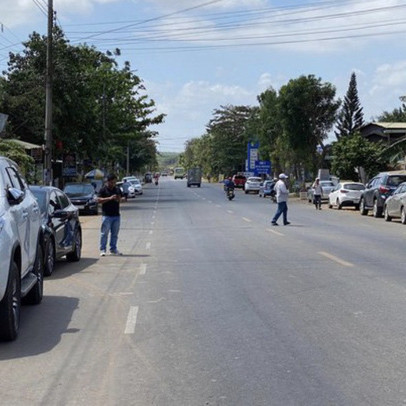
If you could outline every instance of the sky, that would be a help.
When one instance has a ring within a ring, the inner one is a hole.
[[[406,94],[406,0],[143,0],[53,0],[57,24],[62,28],[72,45],[84,44],[93,45],[100,51],[120,49],[122,54],[117,60],[121,67],[127,60],[145,85],[147,95],[156,102],[156,113],[166,113],[165,122],[153,128],[158,134],[156,139],[159,152],[183,152],[186,141],[203,135],[214,111],[222,106],[258,105],[257,96],[272,86],[277,91],[291,80],[304,75],[313,75],[336,86],[336,98],[344,99],[352,72],[356,72],[358,93],[366,122],[374,121],[385,111],[390,111],[401,106],[400,97]],[[47,35],[47,0],[0,0],[0,71],[6,70],[9,52],[22,52],[22,44],[33,31]]]

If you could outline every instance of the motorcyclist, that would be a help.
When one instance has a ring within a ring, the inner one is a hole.
[[[224,185],[224,191],[227,192],[231,189],[232,190],[234,190],[235,186],[234,182],[233,182],[231,177],[229,177],[225,180]]]

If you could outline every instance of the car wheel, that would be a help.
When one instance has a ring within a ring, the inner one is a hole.
[[[22,300],[23,304],[35,305],[41,303],[43,296],[43,282],[44,270],[43,253],[42,248],[40,244],[38,244],[36,257],[33,272],[37,279],[36,283],[30,291]]]
[[[21,296],[21,284],[18,267],[16,263],[12,260],[9,273],[9,277],[5,294],[0,304],[0,340],[5,341],[9,341],[14,340],[17,336],[19,328],[20,320]]]
[[[342,209],[342,205],[339,200],[340,199],[337,199],[336,204],[338,210],[341,210]]]
[[[401,212],[401,222],[404,226],[406,223],[406,211],[405,207],[402,207]]]
[[[357,204],[353,207],[355,207],[355,210],[359,210],[360,207],[359,204]]]
[[[389,221],[388,222],[392,220],[392,218],[393,217],[389,216],[389,214],[387,206],[385,206],[384,211],[384,217],[385,221]]]
[[[361,199],[360,202],[359,206],[359,210],[361,215],[366,215],[368,214],[368,210],[364,208],[366,207],[365,206],[364,199]]]
[[[373,210],[373,215],[376,219],[377,218],[382,216],[382,209],[378,207],[378,203],[376,198],[374,201]]]
[[[76,230],[74,237],[73,250],[72,252],[67,254],[66,257],[69,262],[77,262],[80,260],[81,256],[82,239],[80,230]]]
[[[249,191],[245,190],[245,194],[248,194],[248,192]]]
[[[330,202],[329,200],[328,208],[331,209],[333,208],[333,206]]]
[[[52,238],[50,238],[46,246],[45,250],[44,271],[44,276],[48,276],[52,275],[54,269],[55,263],[55,256],[56,258],[55,251],[55,247]]]

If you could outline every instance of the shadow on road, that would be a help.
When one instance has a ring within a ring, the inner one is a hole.
[[[0,361],[33,356],[51,351],[61,340],[62,334],[76,334],[80,329],[68,329],[67,327],[70,323],[74,312],[78,307],[79,299],[74,297],[52,296],[44,296],[42,303],[37,306],[23,306],[21,310],[21,319],[19,335],[16,341],[10,342],[0,343]]]

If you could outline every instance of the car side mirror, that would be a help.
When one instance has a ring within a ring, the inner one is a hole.
[[[66,210],[58,209],[59,210],[55,210],[52,214],[52,217],[62,219],[66,219],[68,216],[68,212]]]
[[[25,194],[22,190],[10,187],[10,188],[7,189],[7,196],[8,202],[12,205],[16,205],[22,202],[23,199]]]

